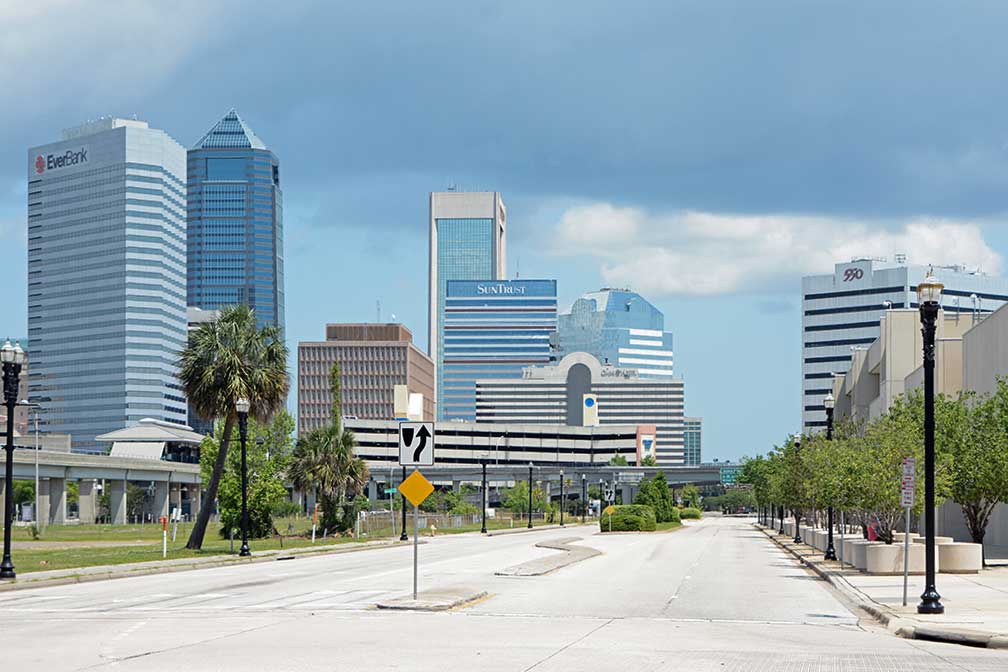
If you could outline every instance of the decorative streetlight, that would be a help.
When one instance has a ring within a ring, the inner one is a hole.
[[[824,557],[824,560],[828,560],[837,561],[836,551],[835,553],[833,532],[834,524],[834,509],[831,503],[828,507],[828,542]],[[835,399],[830,391],[823,402],[826,413],[827,421],[826,439],[832,442],[834,415]]]
[[[401,528],[400,541],[408,541],[408,535],[406,529],[406,500],[405,495],[401,493],[400,495],[401,505]],[[406,467],[402,466],[401,482],[405,481],[406,477]]]
[[[582,493],[581,497],[582,509],[582,524],[586,524],[586,520],[588,505],[586,497],[586,475],[582,472]]]
[[[800,512],[796,509],[793,510],[795,521],[795,534],[794,543],[801,544],[802,540],[799,527],[800,527]],[[795,451],[800,450],[801,440],[800,435],[795,435],[794,440]]]
[[[926,585],[916,612],[924,614],[940,614],[945,611],[935,586],[935,457],[934,434],[935,428],[934,405],[934,381],[936,324],[940,307],[943,285],[930,272],[917,288],[918,300],[923,339],[924,400],[925,486]]]
[[[11,558],[11,537],[14,517],[13,492],[14,411],[16,406],[20,372],[27,357],[17,342],[13,347],[8,339],[0,350],[0,359],[3,369],[3,393],[7,414],[5,452],[4,534],[3,557],[0,563],[0,578],[17,578]]]
[[[528,467],[529,474],[528,477],[528,521],[527,528],[531,530],[533,526],[532,521],[532,508],[533,504],[532,489],[533,485],[532,484],[533,464],[530,460]]]
[[[485,458],[481,460],[482,474],[482,524],[481,533],[486,534],[487,532],[486,522],[487,500],[487,467],[486,460]]]
[[[246,449],[247,439],[247,421],[251,403],[246,398],[239,398],[234,405],[238,416],[239,430],[241,449],[241,476],[242,500],[241,523],[242,544],[240,549],[239,556],[246,557],[251,555],[248,543],[247,477]]]
[[[563,519],[564,511],[565,500],[564,485],[564,473],[562,469],[560,471],[560,487],[561,491],[560,504],[560,526],[564,528],[564,517]]]

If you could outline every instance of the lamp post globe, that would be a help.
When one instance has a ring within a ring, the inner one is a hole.
[[[239,398],[235,403],[235,407],[238,417],[241,453],[241,492],[242,496],[241,527],[242,544],[239,553],[239,557],[247,557],[251,555],[248,543],[247,475],[247,424],[250,402],[245,398]]]
[[[834,509],[832,503],[828,508],[828,536],[827,547],[824,556],[824,560],[829,560],[833,561],[837,560],[834,544],[834,538],[833,534],[834,526]],[[832,441],[834,416],[835,400],[831,391],[829,392],[823,402],[827,418],[827,428],[826,437],[828,441]]]
[[[27,359],[18,342],[12,346],[8,338],[0,350],[0,359],[3,371],[3,396],[7,414],[6,422],[4,490],[4,525],[3,556],[0,562],[0,578],[17,578],[11,556],[11,539],[14,516],[13,493],[14,410],[18,400],[17,397],[21,367]]]
[[[936,327],[944,285],[929,272],[924,280],[918,284],[917,291],[923,342],[924,402],[925,494],[925,565],[926,583],[916,612],[924,614],[940,614],[945,612],[935,585],[935,446],[934,386]]]

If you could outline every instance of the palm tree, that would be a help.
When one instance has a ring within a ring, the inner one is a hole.
[[[253,309],[244,305],[223,308],[217,321],[203,324],[190,335],[189,344],[181,354],[178,364],[180,377],[189,402],[203,418],[224,420],[223,436],[202,504],[187,545],[188,549],[200,549],[226,461],[229,443],[237,417],[235,402],[242,397],[250,401],[250,416],[263,423],[285,402],[289,386],[287,363],[288,350],[277,327],[270,325],[258,329]]]
[[[342,513],[348,494],[361,492],[368,481],[369,471],[365,461],[355,455],[356,440],[353,432],[341,428],[338,420],[313,431],[306,436],[299,439],[291,456],[291,460],[287,470],[287,477],[295,487],[305,492],[314,490],[318,492],[323,501],[323,519],[325,527],[335,527]]]

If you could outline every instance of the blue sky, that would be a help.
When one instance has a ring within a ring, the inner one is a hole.
[[[852,2],[622,2],[317,3],[294,1],[271,6],[222,2],[168,4],[41,2],[0,8],[0,271],[9,298],[2,322],[9,335],[26,333],[25,152],[28,146],[58,139],[61,129],[101,115],[139,116],[189,146],[232,106],[279,156],[285,197],[287,320],[290,343],[323,338],[325,322],[374,320],[377,299],[426,345],[426,194],[449,186],[502,191],[509,210],[509,276],[557,278],[563,301],[606,284],[631,286],[664,310],[687,391],[687,412],[705,417],[705,459],[759,453],[799,426],[800,382],[799,277],[855,255],[907,253],[916,262],[963,262],[1001,273],[1008,240],[1004,226],[1008,131],[1002,69],[1008,53],[1003,34],[1008,8],[1002,3],[914,3],[901,7]]]

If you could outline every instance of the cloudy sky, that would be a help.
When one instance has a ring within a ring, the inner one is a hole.
[[[0,270],[8,298],[1,324],[11,336],[26,333],[26,147],[59,139],[60,129],[103,115],[139,116],[189,146],[233,106],[279,156],[285,196],[287,323],[290,341],[321,339],[326,321],[373,320],[378,299],[425,344],[426,194],[449,187],[501,190],[509,209],[509,276],[558,278],[563,301],[604,285],[632,286],[664,310],[687,391],[687,412],[705,417],[705,459],[759,453],[800,425],[800,277],[854,256],[907,254],[916,263],[963,263],[1002,273],[1008,245],[1004,214],[1008,164],[1008,89],[1003,87],[1008,6],[998,2],[946,3],[794,2],[436,2],[288,2],[85,3],[44,1],[0,4]]]

